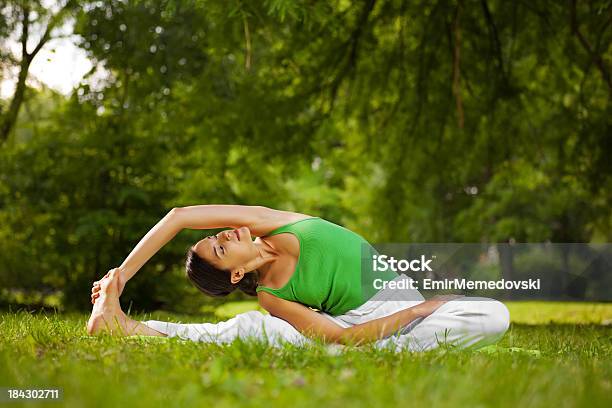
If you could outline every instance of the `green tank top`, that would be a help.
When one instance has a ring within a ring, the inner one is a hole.
[[[270,236],[286,232],[295,235],[299,242],[299,256],[295,270],[287,284],[278,289],[269,288],[261,285],[256,288],[257,291],[265,291],[283,299],[300,303],[334,315],[341,315],[362,305],[376,293],[372,282],[375,277],[385,280],[391,280],[398,276],[394,271],[382,272],[372,270],[372,255],[378,252],[361,236],[343,227],[315,216],[277,228],[266,235]]]

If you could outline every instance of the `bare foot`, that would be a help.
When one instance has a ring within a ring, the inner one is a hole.
[[[95,301],[91,315],[87,324],[87,334],[92,335],[107,332],[114,335],[128,335],[127,323],[129,319],[121,309],[118,294],[119,290],[118,285],[118,273],[114,270],[100,282],[100,296]]]

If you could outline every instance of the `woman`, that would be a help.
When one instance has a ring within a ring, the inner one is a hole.
[[[189,249],[186,266],[188,278],[203,292],[212,296],[224,296],[236,289],[257,297],[259,304],[273,316],[284,320],[304,336],[342,344],[363,344],[377,341],[418,325],[421,320],[428,317],[447,302],[455,304],[454,310],[465,310],[467,302],[460,308],[452,298],[436,298],[426,301],[414,290],[412,299],[397,301],[372,301],[377,292],[372,289],[372,272],[362,267],[362,259],[373,249],[362,237],[344,228],[317,217],[255,206],[221,205],[200,205],[173,209],[145,235],[119,268],[114,269],[104,280],[95,283],[92,292],[93,312],[87,327],[90,335],[105,330],[112,321],[126,334],[169,335],[153,328],[154,324],[130,320],[120,311],[118,299],[127,281],[164,245],[184,228],[200,229],[233,228],[202,239]],[[499,338],[507,328],[507,310],[501,303],[487,299],[479,305],[480,319],[477,324],[481,332],[477,340],[483,340],[489,330],[483,320],[492,316],[496,320],[495,337]],[[464,324],[457,328],[461,335],[454,340],[473,342],[469,337],[474,334]],[[445,316],[446,326],[456,326],[461,319]],[[434,319],[433,332],[450,329]],[[397,279],[397,274],[382,274],[384,280]],[[483,312],[484,304],[494,304],[493,308]],[[103,294],[104,300],[99,306],[95,300]],[[475,317],[479,313],[466,313]]]

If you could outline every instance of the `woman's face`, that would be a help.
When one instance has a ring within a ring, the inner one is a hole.
[[[257,251],[251,237],[250,230],[246,227],[242,227],[237,229],[223,231],[215,235],[206,237],[195,244],[192,249],[203,259],[219,269],[230,271],[245,265],[257,256]]]

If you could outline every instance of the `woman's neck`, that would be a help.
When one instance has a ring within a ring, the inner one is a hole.
[[[272,272],[271,267],[280,255],[278,250],[266,240],[259,237],[255,239],[254,244],[258,252],[257,263],[255,268],[258,278],[258,282],[264,283],[270,280]]]

